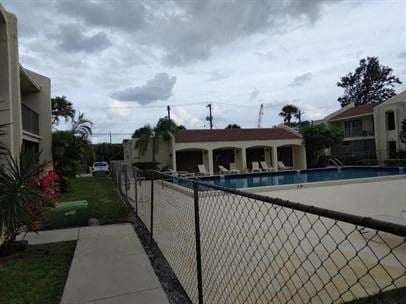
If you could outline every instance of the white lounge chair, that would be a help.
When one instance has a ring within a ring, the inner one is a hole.
[[[230,170],[231,174],[239,174],[240,172],[240,170],[238,170],[235,163],[230,163],[229,166],[230,166]]]
[[[268,172],[273,171],[273,168],[268,166],[268,165],[265,161],[261,161],[260,164],[263,170],[263,171],[267,171]]]
[[[285,166],[285,165],[282,161],[278,161],[278,168],[281,170],[291,170],[294,168],[290,166]]]
[[[199,164],[198,167],[199,172],[196,174],[200,176],[205,176],[210,175],[208,171],[207,173],[206,167],[203,164]]]
[[[259,167],[259,163],[257,162],[252,162],[251,165],[252,163],[252,168],[251,172],[262,172],[262,171]]]
[[[218,168],[220,169],[220,173],[223,174],[229,174],[232,172],[224,167],[225,166],[219,165]]]
[[[165,171],[160,172],[167,175],[169,175],[179,177],[194,177],[195,175],[196,174],[186,171],[176,171],[172,169],[168,169]]]

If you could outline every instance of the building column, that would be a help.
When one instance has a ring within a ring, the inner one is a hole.
[[[208,151],[207,149],[208,156],[208,160],[209,168],[208,168],[210,175],[213,175],[214,174],[214,170],[213,155],[213,151],[214,150],[210,149]]]
[[[272,164],[274,171],[278,171],[278,163],[277,150],[277,146],[272,146]]]
[[[244,173],[246,172],[247,166],[246,152],[246,148],[241,148],[241,163],[242,165],[241,172]]]

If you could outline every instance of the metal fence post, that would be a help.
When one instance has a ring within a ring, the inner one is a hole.
[[[134,186],[135,204],[135,214],[138,218],[138,188],[137,190],[138,186],[137,182],[138,178],[138,173],[137,171],[134,167],[132,168],[134,180]]]
[[[199,193],[198,184],[194,182],[193,181],[194,201],[194,205],[195,227],[195,232],[196,254],[197,277],[198,291],[198,302],[199,304],[203,304],[203,295],[202,272],[201,251],[200,228],[199,203]]]
[[[128,171],[127,165],[124,166],[125,170],[125,197],[127,202],[129,202],[128,197],[128,189],[127,187],[129,182]]]
[[[156,173],[152,172],[151,181],[151,195],[150,197],[151,201],[150,218],[150,239],[152,243],[153,237],[153,221],[154,201],[154,184],[155,174]]]

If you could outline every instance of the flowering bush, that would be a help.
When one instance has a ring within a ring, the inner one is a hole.
[[[60,195],[60,179],[54,169],[51,169],[47,171],[38,179],[38,185],[40,189],[43,193],[45,197],[47,197],[52,204],[55,205],[59,199]]]

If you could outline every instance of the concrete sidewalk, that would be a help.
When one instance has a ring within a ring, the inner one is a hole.
[[[160,303],[169,303],[158,279],[155,274],[148,258],[138,238],[130,224],[86,227],[42,232],[38,235],[30,234],[26,237],[33,243],[42,243],[77,239],[77,245],[62,298],[61,304],[120,304],[135,303],[139,304]]]

